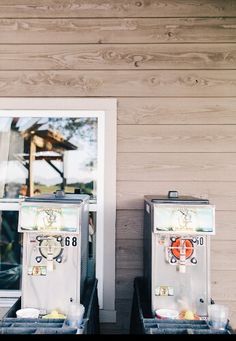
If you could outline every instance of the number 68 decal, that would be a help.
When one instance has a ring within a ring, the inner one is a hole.
[[[71,237],[67,236],[66,238],[65,236],[65,246],[77,246],[77,237]]]

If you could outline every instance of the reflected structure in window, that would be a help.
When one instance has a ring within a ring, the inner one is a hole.
[[[21,234],[17,233],[18,221],[18,211],[0,211],[0,290],[16,290],[20,289],[21,267]]]
[[[24,196],[31,196],[42,193],[52,193],[61,188],[66,192],[73,193],[76,188],[79,188],[81,193],[89,194],[96,199],[97,159],[97,118],[91,117],[82,117],[78,118],[66,117],[51,117],[45,118],[17,117],[11,118],[5,117],[0,119],[0,197],[11,198],[18,198]]]
[[[0,117],[0,201],[9,203],[18,201],[26,196],[32,196],[40,194],[51,193],[61,189],[68,193],[81,193],[88,194],[96,203],[97,185],[97,137],[98,117],[89,117]],[[19,290],[21,274],[21,234],[17,232],[18,224],[18,211],[8,210],[1,210],[0,215],[0,290]],[[94,241],[95,246],[95,238],[91,236]]]

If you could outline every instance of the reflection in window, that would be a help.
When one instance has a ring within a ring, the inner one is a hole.
[[[0,117],[0,198],[12,199],[21,197],[54,192],[59,189],[72,194],[77,188],[77,192],[90,194],[91,198],[96,201],[97,168],[97,118],[91,117],[50,117],[46,118],[18,117]],[[18,211],[0,211],[0,290],[9,289],[20,289],[21,265],[21,234],[17,233],[18,221]],[[90,249],[90,257],[93,267],[95,259],[94,250]],[[90,240],[95,246],[95,238],[90,225]]]
[[[25,117],[5,117],[0,119],[0,197],[11,198],[16,198],[22,196],[31,196],[42,193],[52,193],[59,189],[74,193],[74,188],[80,188],[81,193],[87,193],[96,198],[97,144],[97,118],[89,117],[78,118],[64,117],[37,118]]]
[[[18,211],[0,211],[0,290],[12,289],[17,290],[20,288],[21,266],[21,244],[20,239],[22,235],[17,232],[18,220]]]

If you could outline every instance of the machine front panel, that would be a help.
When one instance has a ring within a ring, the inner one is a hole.
[[[174,309],[180,311],[178,312],[189,310],[193,311],[197,314],[202,316],[207,315],[207,305],[209,304],[208,279],[207,249],[208,237],[204,235],[171,235],[156,234],[152,233],[152,307],[154,313],[156,309]],[[180,253],[184,248],[184,252]]]
[[[24,262],[22,289],[22,307],[35,307],[41,310],[43,314],[56,310],[64,314],[67,314],[67,308],[71,300],[76,301],[80,301],[80,282],[81,264],[80,260],[81,238],[80,234],[60,234],[24,233],[24,244],[28,246],[24,250],[23,258]]]

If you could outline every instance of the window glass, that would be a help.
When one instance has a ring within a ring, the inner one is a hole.
[[[66,117],[33,118],[29,117],[17,117],[11,118],[5,117],[0,119],[0,197],[9,198],[15,198],[23,196],[30,196],[42,193],[52,193],[59,189],[63,189],[67,192],[74,192],[74,188],[79,188],[82,193],[89,194],[96,198],[97,162],[97,118],[89,117],[78,118]]]
[[[47,117],[43,118],[37,117],[0,117],[0,199],[17,199],[27,196],[33,196],[39,194],[52,193],[60,189],[73,194],[76,188],[79,193],[90,194],[92,202],[96,202],[97,186],[97,117]],[[18,224],[18,211],[2,211],[0,213],[0,290],[16,290],[20,288],[22,249],[22,234],[17,232]],[[91,215],[89,235],[90,239],[90,255],[91,265],[94,269],[94,253],[95,237]]]
[[[0,290],[4,290],[9,289],[17,290],[20,288],[21,268],[21,234],[17,232],[18,222],[18,211],[0,211]]]

